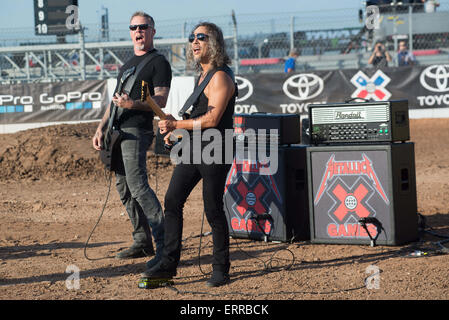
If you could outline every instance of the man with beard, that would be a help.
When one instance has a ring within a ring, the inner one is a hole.
[[[117,167],[115,171],[116,179],[116,185],[120,198],[126,209],[134,229],[132,234],[134,241],[130,248],[120,252],[115,257],[119,259],[128,259],[155,255],[152,239],[153,234],[156,250],[156,256],[149,262],[149,266],[156,263],[160,257],[163,248],[164,228],[163,224],[164,220],[161,205],[154,192],[149,185],[146,166],[146,155],[153,138],[153,119],[154,115],[148,104],[140,101],[142,81],[146,81],[153,99],[162,109],[166,105],[172,77],[171,68],[167,60],[154,47],[153,42],[155,31],[153,18],[144,12],[137,12],[132,15],[129,28],[134,50],[134,56],[125,63],[119,73],[118,81],[120,81],[123,73],[133,67],[137,67],[141,61],[148,61],[136,77],[134,85],[128,95],[124,93],[116,93],[111,101],[118,107],[118,115],[116,125],[122,133]],[[92,140],[95,149],[99,150],[103,147],[104,130],[109,120],[110,108],[108,108],[103,117]],[[146,60],[149,55],[153,55],[150,61]]]

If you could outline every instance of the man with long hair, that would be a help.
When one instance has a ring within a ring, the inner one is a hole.
[[[183,223],[183,207],[190,193],[200,180],[203,180],[203,194],[204,208],[207,220],[211,227],[213,240],[213,272],[206,284],[211,287],[221,286],[230,282],[229,273],[230,266],[229,251],[229,232],[223,205],[223,197],[226,177],[231,165],[223,162],[207,164],[202,159],[200,164],[180,163],[175,168],[165,198],[165,237],[163,254],[160,263],[142,274],[142,278],[153,279],[170,279],[176,275],[176,270],[180,260]],[[197,25],[189,37],[188,59],[193,62],[200,74],[195,87],[199,86],[207,74],[213,74],[209,82],[193,106],[189,119],[177,120],[169,115],[167,119],[158,123],[161,134],[169,133],[177,129],[186,129],[190,134],[190,157],[193,158],[194,143],[193,136],[199,127],[202,133],[210,128],[218,129],[221,134],[221,141],[212,141],[222,145],[224,151],[225,129],[232,129],[234,108],[237,91],[232,72],[228,66],[230,59],[226,53],[224,39],[221,29],[212,23],[205,22]]]

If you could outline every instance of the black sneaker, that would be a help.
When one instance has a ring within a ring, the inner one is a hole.
[[[116,258],[119,259],[129,259],[147,257],[155,255],[154,248],[152,247],[137,247],[131,246],[131,247],[127,249],[116,254]]]
[[[217,287],[225,285],[230,283],[230,278],[228,273],[224,272],[219,272],[213,271],[213,273],[210,279],[207,281],[206,285],[209,287]]]
[[[170,279],[177,275],[176,269],[172,269],[164,267],[160,262],[159,264],[158,264],[152,268],[146,270],[145,272],[141,273],[141,278],[156,279]]]

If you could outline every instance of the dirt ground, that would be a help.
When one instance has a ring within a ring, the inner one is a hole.
[[[108,190],[108,182],[97,154],[90,145],[95,124],[83,124],[46,127],[0,136],[0,299],[5,300],[106,300],[110,299],[125,300],[331,300],[377,300],[386,299],[447,300],[449,296],[449,255],[440,253],[435,242],[443,239],[423,232],[421,241],[401,246],[338,245],[312,244],[308,242],[282,243],[269,243],[231,238],[231,285],[208,290],[205,283],[211,268],[211,236],[197,237],[201,231],[202,205],[201,184],[193,191],[185,207],[182,257],[174,287],[146,290],[137,288],[140,273],[144,271],[147,259],[117,260],[113,255],[131,244],[131,223],[118,197],[113,178],[110,195],[104,214],[91,238],[86,251],[89,261],[85,256],[85,243],[100,215]],[[411,120],[411,139],[415,144],[418,209],[435,233],[449,235],[449,119]],[[148,164],[151,185],[162,202],[173,168],[168,159],[155,156],[149,151]],[[409,257],[410,253],[418,249],[428,252],[424,257]],[[73,280],[78,270],[80,279],[78,288]],[[377,275],[373,270],[378,270],[377,279],[367,277]],[[204,232],[210,230],[206,222]]]

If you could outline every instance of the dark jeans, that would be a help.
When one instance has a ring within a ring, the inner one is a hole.
[[[162,264],[165,268],[172,269],[176,269],[180,259],[183,224],[183,208],[188,196],[201,179],[203,179],[203,194],[204,208],[207,220],[212,229],[213,245],[213,269],[218,271],[229,272],[230,265],[229,256],[229,232],[226,218],[223,206],[223,197],[226,177],[231,165],[222,164],[220,165],[214,164],[210,165],[202,164],[180,164],[175,167],[165,198],[165,241],[162,259]]]
[[[156,247],[156,251],[162,252],[164,236],[164,217],[161,205],[154,192],[151,188],[148,183],[147,169],[146,165],[147,151],[153,139],[153,132],[146,130],[135,128],[122,128],[122,140],[120,144],[120,152],[121,156],[118,160],[118,168],[116,172],[116,186],[122,202],[125,206],[134,229],[133,234],[134,246],[141,247],[153,247],[150,227],[151,227]]]

